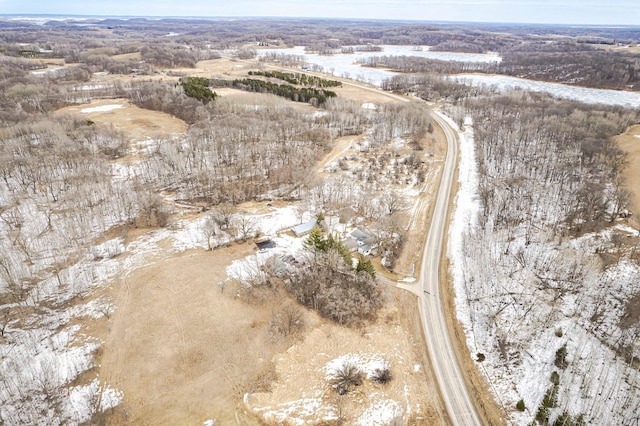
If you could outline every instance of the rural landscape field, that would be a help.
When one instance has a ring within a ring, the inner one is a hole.
[[[353,19],[253,18],[172,18],[0,15],[0,425],[635,425],[640,416],[640,27],[485,24]]]

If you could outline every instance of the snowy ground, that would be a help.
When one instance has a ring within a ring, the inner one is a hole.
[[[626,226],[616,225],[601,232],[559,242],[553,237],[540,236],[539,240],[526,242],[524,235],[515,233],[515,238],[503,238],[496,230],[492,233],[478,229],[477,220],[481,206],[478,200],[478,175],[471,124],[468,120],[460,141],[460,190],[457,196],[454,218],[450,230],[449,256],[455,288],[457,315],[465,328],[468,346],[472,354],[483,353],[487,359],[477,365],[487,378],[498,402],[509,414],[509,424],[527,424],[532,420],[545,394],[552,386],[550,379],[552,372],[559,372],[557,408],[552,409],[551,421],[564,410],[574,416],[584,414],[588,424],[634,424],[640,411],[640,373],[615,348],[626,347],[631,357],[640,355],[637,338],[632,331],[621,328],[620,323],[626,301],[640,290],[640,267],[624,256],[612,265],[603,268],[596,252],[613,250],[613,235],[636,237],[637,231]],[[534,274],[539,265],[545,265],[550,276],[556,271],[575,270],[580,278],[580,286],[561,294],[532,286],[538,279]],[[568,366],[563,369],[555,364],[556,352],[563,344],[567,344]],[[516,401],[524,399],[527,409],[522,413],[515,410]]]
[[[27,317],[23,323],[10,322],[5,330],[5,339],[0,341],[0,354],[4,383],[0,390],[0,417],[8,424],[75,424],[89,420],[92,414],[118,405],[123,394],[95,378],[88,385],[70,386],[71,382],[94,366],[94,352],[101,346],[101,342],[82,333],[79,325],[71,325],[74,320],[86,318],[97,319],[110,315],[115,308],[108,299],[96,299],[62,308],[46,309]],[[68,279],[74,284],[61,287],[56,277],[43,281],[30,296],[28,305],[39,306],[40,301],[45,300],[62,307],[78,294],[88,295],[96,289],[107,285],[119,274],[126,274],[147,264],[163,250],[159,245],[164,241],[172,241],[172,251],[177,252],[195,248],[208,248],[203,227],[205,216],[194,219],[178,221],[169,229],[152,231],[125,246],[121,237],[94,246],[84,258],[66,270],[59,272],[63,283]],[[298,224],[297,213],[293,207],[273,208],[271,212],[251,217],[257,228],[269,235]],[[279,252],[294,252],[302,248],[302,239],[282,236],[275,239],[277,246],[269,255]],[[216,244],[227,244],[232,237],[222,232],[217,238]],[[25,394],[42,395],[41,399],[24,399]],[[15,306],[16,310],[27,306]]]

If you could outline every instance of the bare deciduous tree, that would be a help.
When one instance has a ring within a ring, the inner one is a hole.
[[[273,313],[269,322],[269,329],[271,334],[276,337],[288,337],[295,336],[304,330],[304,316],[302,310],[296,306],[291,304],[288,304],[278,311]]]
[[[246,240],[252,236],[256,234],[256,225],[254,220],[249,216],[242,213],[235,216],[233,222],[233,226],[236,231],[238,237],[242,240]]]
[[[211,216],[215,223],[222,229],[228,229],[231,224],[232,217],[237,212],[237,208],[231,204],[227,203],[223,203],[215,208],[212,213]]]
[[[213,250],[213,238],[218,234],[219,230],[218,224],[216,220],[213,215],[209,215],[205,218],[202,229],[205,236],[207,240],[207,247],[208,251]]]

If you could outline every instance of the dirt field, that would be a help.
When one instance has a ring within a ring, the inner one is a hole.
[[[111,417],[111,424],[148,424],[158,425],[199,424],[208,419],[216,419],[223,424],[235,423],[241,396],[257,375],[268,365],[276,347],[265,342],[264,326],[269,313],[268,309],[251,306],[235,298],[235,291],[229,286],[222,293],[218,283],[226,278],[225,268],[233,259],[247,255],[254,250],[253,245],[245,244],[211,252],[189,251],[167,258],[158,257],[155,262],[124,277],[112,287],[112,296],[118,307],[112,318],[100,363],[99,375],[106,381],[124,392],[124,402]]]
[[[632,216],[630,220],[631,224],[636,228],[640,227],[640,136],[640,126],[633,126],[628,129],[626,133],[616,137],[616,141],[621,149],[628,153],[628,164],[623,171],[626,187],[631,192],[631,208]]]
[[[162,139],[185,133],[187,129],[187,125],[184,121],[165,113],[143,109],[131,104],[125,99],[105,99],[93,101],[87,104],[71,106],[60,109],[57,113],[76,115],[92,121],[101,126],[113,126],[122,131],[134,142],[139,142],[151,139]],[[117,106],[117,108],[107,109],[112,106]]]
[[[207,60],[198,62],[195,68],[173,69],[171,73],[184,73],[185,75],[210,78],[234,78],[247,77],[247,72],[250,70],[255,70],[260,68],[260,64],[254,64],[248,61],[242,61],[227,56],[217,59]]]
[[[413,215],[409,220],[410,225],[405,237],[405,242],[401,254],[397,260],[394,271],[398,277],[412,276],[417,277],[420,270],[425,238],[428,232],[431,220],[432,212],[440,182],[439,178],[446,153],[446,148],[444,135],[439,127],[435,126],[434,135],[427,135],[424,142],[426,151],[432,154],[429,172],[426,177],[420,199],[414,201],[418,203]]]
[[[344,86],[331,89],[334,91],[341,97],[354,101],[365,103],[383,104],[388,103],[398,103],[400,102],[380,93],[362,90],[352,86],[344,85]],[[326,78],[331,79],[339,80],[328,75]]]

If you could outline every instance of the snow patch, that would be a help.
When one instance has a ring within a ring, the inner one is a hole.
[[[61,67],[53,67],[55,68],[50,68],[45,70],[39,71],[31,71],[31,74],[34,75],[39,75],[50,74],[48,73],[54,74],[59,70],[64,69]]]
[[[328,362],[323,368],[327,381],[331,381],[336,377],[336,373],[345,365],[355,365],[362,372],[366,374],[367,379],[371,379],[377,370],[382,370],[389,364],[381,354],[356,354],[350,353],[334,359]]]
[[[450,78],[461,82],[468,83],[475,86],[494,86],[500,91],[506,91],[515,89],[519,89],[536,92],[543,92],[559,98],[574,100],[591,104],[595,104],[599,103],[609,105],[616,105],[634,108],[640,107],[640,93],[605,89],[595,89],[556,83],[537,81],[508,76],[498,75],[464,74],[451,76]]]
[[[80,113],[84,113],[103,112],[110,111],[115,109],[119,109],[123,107],[123,105],[113,104],[108,104],[110,105],[105,105],[81,109]],[[86,89],[85,89],[83,85],[83,90],[91,90],[89,89],[96,88],[103,88],[97,86]]]
[[[321,398],[304,398],[280,404],[275,407],[270,407],[258,408],[254,410],[257,413],[262,413],[262,417],[267,424],[284,424],[301,426],[319,421],[326,421],[336,420],[338,416],[333,407],[327,406]]]
[[[359,417],[355,424],[363,426],[378,426],[401,425],[404,414],[404,410],[396,401],[387,399],[373,402]]]

